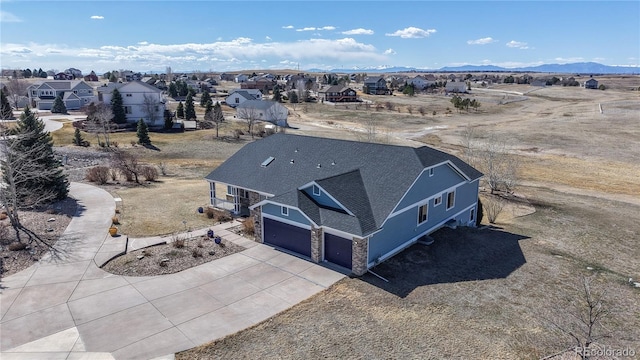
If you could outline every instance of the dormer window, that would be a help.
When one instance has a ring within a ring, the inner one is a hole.
[[[321,194],[320,188],[316,185],[313,185],[313,195],[316,196],[320,196]]]
[[[288,216],[289,214],[288,207],[282,206],[281,209],[281,214],[284,216]]]
[[[429,175],[430,177],[434,175],[434,168],[430,168],[429,171]]]

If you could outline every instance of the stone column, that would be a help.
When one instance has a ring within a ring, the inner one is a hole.
[[[352,271],[355,275],[360,276],[366,273],[368,269],[368,238],[360,238],[354,237],[352,241]]]
[[[263,243],[264,241],[262,234],[262,226],[261,207],[258,207],[250,211],[251,220],[247,219],[247,221],[253,221],[254,225],[254,236],[256,242]],[[248,190],[249,206],[254,205],[260,201],[260,196],[257,192],[249,191]]]
[[[311,260],[316,263],[321,262],[322,258],[322,244],[323,232],[321,228],[317,228],[311,227]]]

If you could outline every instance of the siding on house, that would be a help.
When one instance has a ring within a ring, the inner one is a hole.
[[[288,208],[288,216],[282,215],[282,206],[269,203],[262,205],[262,213],[272,218],[276,218],[283,221],[296,223],[298,225],[308,227],[312,225],[307,218],[298,210],[293,208]]]
[[[424,194],[433,194],[441,192],[452,186],[465,181],[464,177],[457,172],[448,164],[443,164],[433,168],[433,175],[430,177],[430,171],[427,169],[421,174],[411,188],[407,192],[394,211],[399,211],[406,207],[424,199]]]
[[[314,185],[301,189],[303,191],[311,198],[317,203],[321,206],[339,210],[344,211],[345,209],[331,198],[322,188],[318,186],[318,188],[320,191],[320,195],[315,195],[313,192]]]

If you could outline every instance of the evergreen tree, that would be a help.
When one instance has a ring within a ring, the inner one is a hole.
[[[165,109],[164,112],[164,128],[165,130],[169,130],[172,129],[173,125],[173,120],[171,114],[171,112],[167,109]]]
[[[224,114],[223,114],[221,106],[219,102],[215,102],[217,103],[213,106],[213,122],[215,123],[216,129],[216,138],[219,137],[219,130],[220,122],[221,124],[224,120]]]
[[[114,83],[118,81],[117,77],[113,71],[110,75],[109,80],[109,82]]]
[[[27,107],[21,115],[18,121],[15,131],[18,136],[12,140],[18,142],[10,144],[19,152],[27,154],[34,149],[38,149],[39,155],[36,162],[31,159],[21,161],[29,161],[29,167],[28,172],[23,171],[17,175],[26,177],[21,190],[16,194],[24,199],[28,197],[32,198],[49,199],[53,201],[66,198],[68,191],[69,184],[66,175],[63,173],[60,162],[55,158],[53,151],[53,141],[51,135],[45,129],[44,123]],[[46,173],[51,175],[45,178],[38,176],[31,176],[38,173]],[[14,164],[14,169],[21,169],[20,164]]]
[[[79,128],[75,128],[73,141],[74,145],[79,146],[83,146],[83,145],[85,142],[85,140],[83,139]]]
[[[185,115],[184,113],[186,121],[187,120],[195,120],[196,118],[196,114],[193,100],[193,96],[190,92],[187,96],[185,103],[185,111],[184,109]]]
[[[151,144],[151,141],[149,137],[148,131],[148,127],[147,125],[142,118],[138,121],[137,127],[137,131],[138,143],[142,144],[143,145],[147,145]]]
[[[273,92],[272,100],[276,102],[282,102],[282,95],[279,86],[275,86]]]
[[[54,113],[67,114],[67,110],[61,95],[58,95],[54,101],[51,111],[51,113]]]
[[[170,97],[175,98],[178,96],[178,89],[175,83],[173,82],[171,82],[168,88],[168,92]]]
[[[185,114],[184,111],[184,106],[182,102],[180,101],[177,107],[176,112],[176,116],[179,118],[184,119]]]
[[[12,109],[7,97],[6,98],[5,92],[5,88],[3,87],[0,91],[0,106],[1,104],[0,113],[0,119],[6,120],[7,119],[11,119],[13,118]]]
[[[126,115],[125,110],[123,105],[123,101],[122,97],[120,93],[117,89],[114,89],[112,94],[111,105],[112,111],[114,116],[113,121],[117,124],[121,124],[126,123]]]
[[[209,92],[208,91],[204,91],[201,97],[200,104],[201,107],[206,107],[208,102],[211,101],[211,97]]]

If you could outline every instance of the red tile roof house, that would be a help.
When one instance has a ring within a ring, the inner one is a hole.
[[[327,262],[338,268],[356,275],[362,275],[372,267],[398,253],[423,237],[446,225],[475,226],[477,213],[479,181],[481,173],[455,156],[425,146],[417,148],[340,140],[279,133],[246,145],[207,176],[210,187],[210,205],[240,215],[249,215],[254,222],[257,241],[292,253],[316,263]]]

